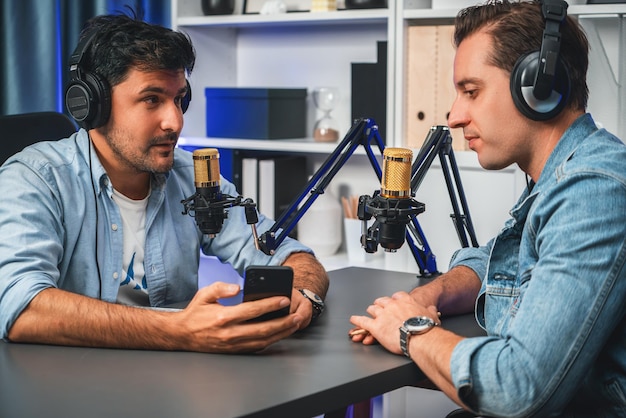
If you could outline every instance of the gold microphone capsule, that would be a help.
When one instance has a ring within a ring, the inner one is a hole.
[[[198,149],[193,151],[194,173],[195,187],[200,188],[220,186],[220,177],[219,154],[218,150],[214,148],[205,148],[203,149]]]
[[[380,193],[382,197],[393,199],[402,199],[411,197],[410,183],[411,177],[411,166],[413,155],[411,149],[401,148],[385,148],[383,152],[383,162],[381,186]]]

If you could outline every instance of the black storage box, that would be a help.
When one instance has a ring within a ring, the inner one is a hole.
[[[205,88],[206,102],[206,132],[208,137],[242,138],[261,139],[281,139],[306,137],[306,104],[307,88]]]
[[[353,121],[359,118],[369,118],[374,120],[378,126],[379,134],[384,144],[386,141],[386,116],[387,88],[386,84],[387,80],[387,41],[377,41],[377,50],[378,54],[376,63],[352,63],[351,84],[351,92],[352,96],[351,107],[351,115]]]

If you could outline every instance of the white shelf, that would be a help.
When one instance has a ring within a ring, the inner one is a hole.
[[[568,7],[568,14],[574,16],[585,16],[618,15],[622,15],[626,14],[626,4],[590,4],[586,5],[573,5]]]
[[[270,140],[256,139],[222,138],[192,137],[180,137],[178,144],[181,145],[235,149],[259,151],[273,151],[316,154],[331,154],[339,143],[323,143],[314,141],[312,138],[296,139],[274,139]],[[365,154],[363,149],[360,147],[355,150],[355,154]]]
[[[231,27],[240,28],[266,26],[297,25],[303,24],[312,25],[337,25],[354,24],[379,23],[385,23],[390,15],[388,9],[371,9],[369,10],[344,10],[329,12],[296,12],[273,15],[250,14],[246,15],[200,16],[179,17],[177,20],[177,25],[187,27],[195,26],[204,27]]]
[[[405,146],[406,28],[413,25],[451,24],[460,9],[445,4],[447,8],[405,8],[410,4],[430,4],[426,1],[391,0],[387,9],[345,10],[329,12],[293,12],[277,15],[241,14],[242,0],[236,0],[238,14],[218,16],[203,16],[200,0],[172,0],[173,27],[180,27],[191,35],[198,51],[197,64],[191,80],[196,88],[208,86],[246,86],[269,85],[280,87],[309,87],[334,84],[342,88],[342,102],[333,115],[342,124],[349,119],[350,67],[352,63],[374,62],[376,41],[388,40],[387,73],[387,100],[386,141],[388,146]],[[616,4],[574,4],[569,6],[568,15],[580,17],[591,42],[590,69],[590,111],[601,124],[621,137],[626,136],[626,124],[621,116],[626,108],[626,90],[623,86],[626,74],[624,26],[626,3]],[[268,140],[203,137],[205,129],[204,97],[197,95],[186,116],[185,136],[180,144],[247,150],[307,153],[317,156],[330,154],[336,147],[337,143],[319,143],[310,139]],[[455,151],[459,167],[481,169],[473,152]],[[307,125],[316,119],[308,108]],[[354,153],[364,155],[364,149],[360,146]]]
[[[300,139],[283,139],[269,140],[229,138],[187,137],[179,137],[178,146],[188,146],[214,148],[235,149],[255,151],[271,151],[291,153],[300,153],[326,155],[331,154],[336,148],[339,143],[325,143],[315,142],[312,138]],[[479,164],[476,153],[472,151],[454,151],[454,155],[457,166],[461,169],[465,169],[485,171]],[[355,150],[354,155],[365,155],[364,147],[360,146]],[[512,166],[502,170],[506,172],[510,172],[518,170],[516,167]],[[434,159],[432,167],[440,167],[439,159]],[[377,148],[372,146],[375,155],[379,155]],[[419,150],[413,149],[413,155],[416,156]]]
[[[626,14],[626,4],[593,4],[591,5],[572,5],[568,7],[567,14],[573,16],[580,16],[621,15]],[[403,12],[403,18],[409,20],[413,19],[418,20],[448,20],[452,21],[458,13],[459,9],[405,9]]]
[[[390,13],[388,9],[365,9],[363,10],[341,10],[329,12],[293,12],[275,15],[243,14],[207,16],[179,16],[176,20],[176,25],[186,27],[230,27],[239,28],[265,26],[296,25],[302,24],[313,25],[342,25],[346,24],[383,23],[389,19]],[[582,16],[621,15],[626,14],[626,4],[593,4],[591,5],[571,5],[568,9],[568,14],[574,16]],[[428,8],[420,8],[416,9],[406,9],[402,11],[403,18],[409,20],[447,20],[451,22],[455,17],[459,10],[455,8],[432,9]]]

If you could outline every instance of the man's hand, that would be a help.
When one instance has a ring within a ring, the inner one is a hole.
[[[391,352],[401,354],[399,343],[399,329],[403,324],[406,319],[417,316],[427,316],[438,322],[438,313],[435,306],[425,307],[419,304],[406,292],[398,292],[389,297],[381,297],[377,299],[367,309],[367,313],[372,317],[362,316],[352,316],[349,321],[360,329],[366,330],[368,333],[358,334],[351,337],[354,342],[362,342],[367,345],[373,344],[378,342]]]
[[[217,303],[217,299],[235,296],[240,290],[238,285],[216,282],[199,290],[186,309],[178,313],[177,320],[183,328],[182,341],[189,350],[226,353],[259,351],[280,340],[290,335],[302,327],[307,317],[304,306],[294,310],[293,304],[301,305],[301,301],[292,304],[292,310],[288,316],[261,322],[248,322],[260,315],[289,305],[289,299],[285,297],[272,297],[243,303],[233,306],[223,306]]]
[[[312,254],[301,252],[291,254],[285,261],[283,265],[292,267],[294,271],[294,288],[292,292],[291,307],[291,312],[302,316],[304,319],[300,325],[300,329],[307,327],[312,321],[313,310],[312,303],[301,294],[297,289],[308,289],[324,300],[329,287],[329,278],[324,268]]]

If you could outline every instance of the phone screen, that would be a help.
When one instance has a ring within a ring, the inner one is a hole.
[[[249,266],[245,271],[243,293],[243,302],[251,301],[274,296],[282,296],[291,297],[293,285],[293,271],[291,267],[285,266]],[[253,320],[256,321],[261,321],[275,318],[287,315],[291,307],[288,306],[278,310],[264,314]]]

